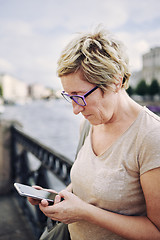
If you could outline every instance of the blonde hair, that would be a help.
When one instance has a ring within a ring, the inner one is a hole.
[[[128,59],[125,53],[124,49],[124,45],[119,41],[114,39],[110,33],[103,29],[96,29],[94,33],[81,33],[71,41],[69,43],[62,52],[60,57],[58,61],[58,65],[57,72],[59,77],[81,70],[82,73],[85,80],[100,87],[104,91],[114,83],[116,85],[120,83],[120,78],[123,79],[122,84],[123,88],[127,89],[128,85],[128,81],[131,74],[130,75],[128,64]]]

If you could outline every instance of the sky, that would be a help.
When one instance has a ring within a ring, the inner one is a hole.
[[[0,74],[9,74],[29,84],[39,83],[55,89],[61,89],[61,83],[56,73],[57,61],[62,50],[65,46],[73,37],[76,32],[80,32],[93,30],[97,26],[101,24],[125,44],[130,61],[130,67],[132,72],[141,70],[142,66],[142,55],[149,51],[152,47],[160,46],[160,0],[71,0],[0,0]]]

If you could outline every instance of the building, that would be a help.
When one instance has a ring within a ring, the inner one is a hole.
[[[2,88],[3,94],[3,99],[8,102],[24,103],[27,100],[28,96],[28,88],[27,84],[19,80],[18,79],[6,74],[1,74],[0,77],[0,84]]]
[[[14,103],[24,103],[27,101],[31,99],[39,99],[52,97],[53,93],[53,90],[49,89],[42,85],[37,83],[30,85],[30,86],[24,82],[17,79],[7,74],[1,74],[0,77],[0,86],[2,89],[3,94],[3,98],[5,102]]]
[[[29,86],[29,94],[32,99],[36,99],[49,98],[47,97],[51,96],[52,92],[51,89],[49,89],[42,85],[38,83],[36,83]]]
[[[132,73],[130,80],[130,86],[135,87],[136,87],[138,83],[142,80],[145,80],[148,85],[150,85],[154,78],[155,79],[159,82],[160,85],[160,47],[154,47],[156,48],[151,48],[149,52],[143,55],[142,58],[143,65],[142,70],[135,72]]]
[[[136,71],[132,73],[129,81],[129,85],[134,88],[136,87],[139,81],[143,78],[142,75],[142,71]]]
[[[145,80],[147,84],[150,84],[154,78],[155,79],[160,83],[160,47],[154,47],[156,48],[151,48],[149,52],[143,55],[143,61],[142,76],[144,80]]]

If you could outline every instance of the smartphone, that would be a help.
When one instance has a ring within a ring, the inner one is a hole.
[[[38,200],[46,199],[49,203],[49,204],[53,204],[54,202],[55,196],[59,193],[52,193],[45,190],[38,190],[30,186],[18,183],[14,183],[14,186],[19,194],[22,196],[27,197],[31,197]]]

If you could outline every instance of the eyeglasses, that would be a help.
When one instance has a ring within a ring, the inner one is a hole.
[[[99,87],[97,86],[95,87],[86,93],[87,94],[81,95],[70,95],[66,93],[64,92],[66,91],[62,91],[61,95],[65,98],[64,99],[71,103],[72,101],[72,100],[76,103],[81,106],[86,106],[87,104],[85,100],[85,98],[93,92]]]

